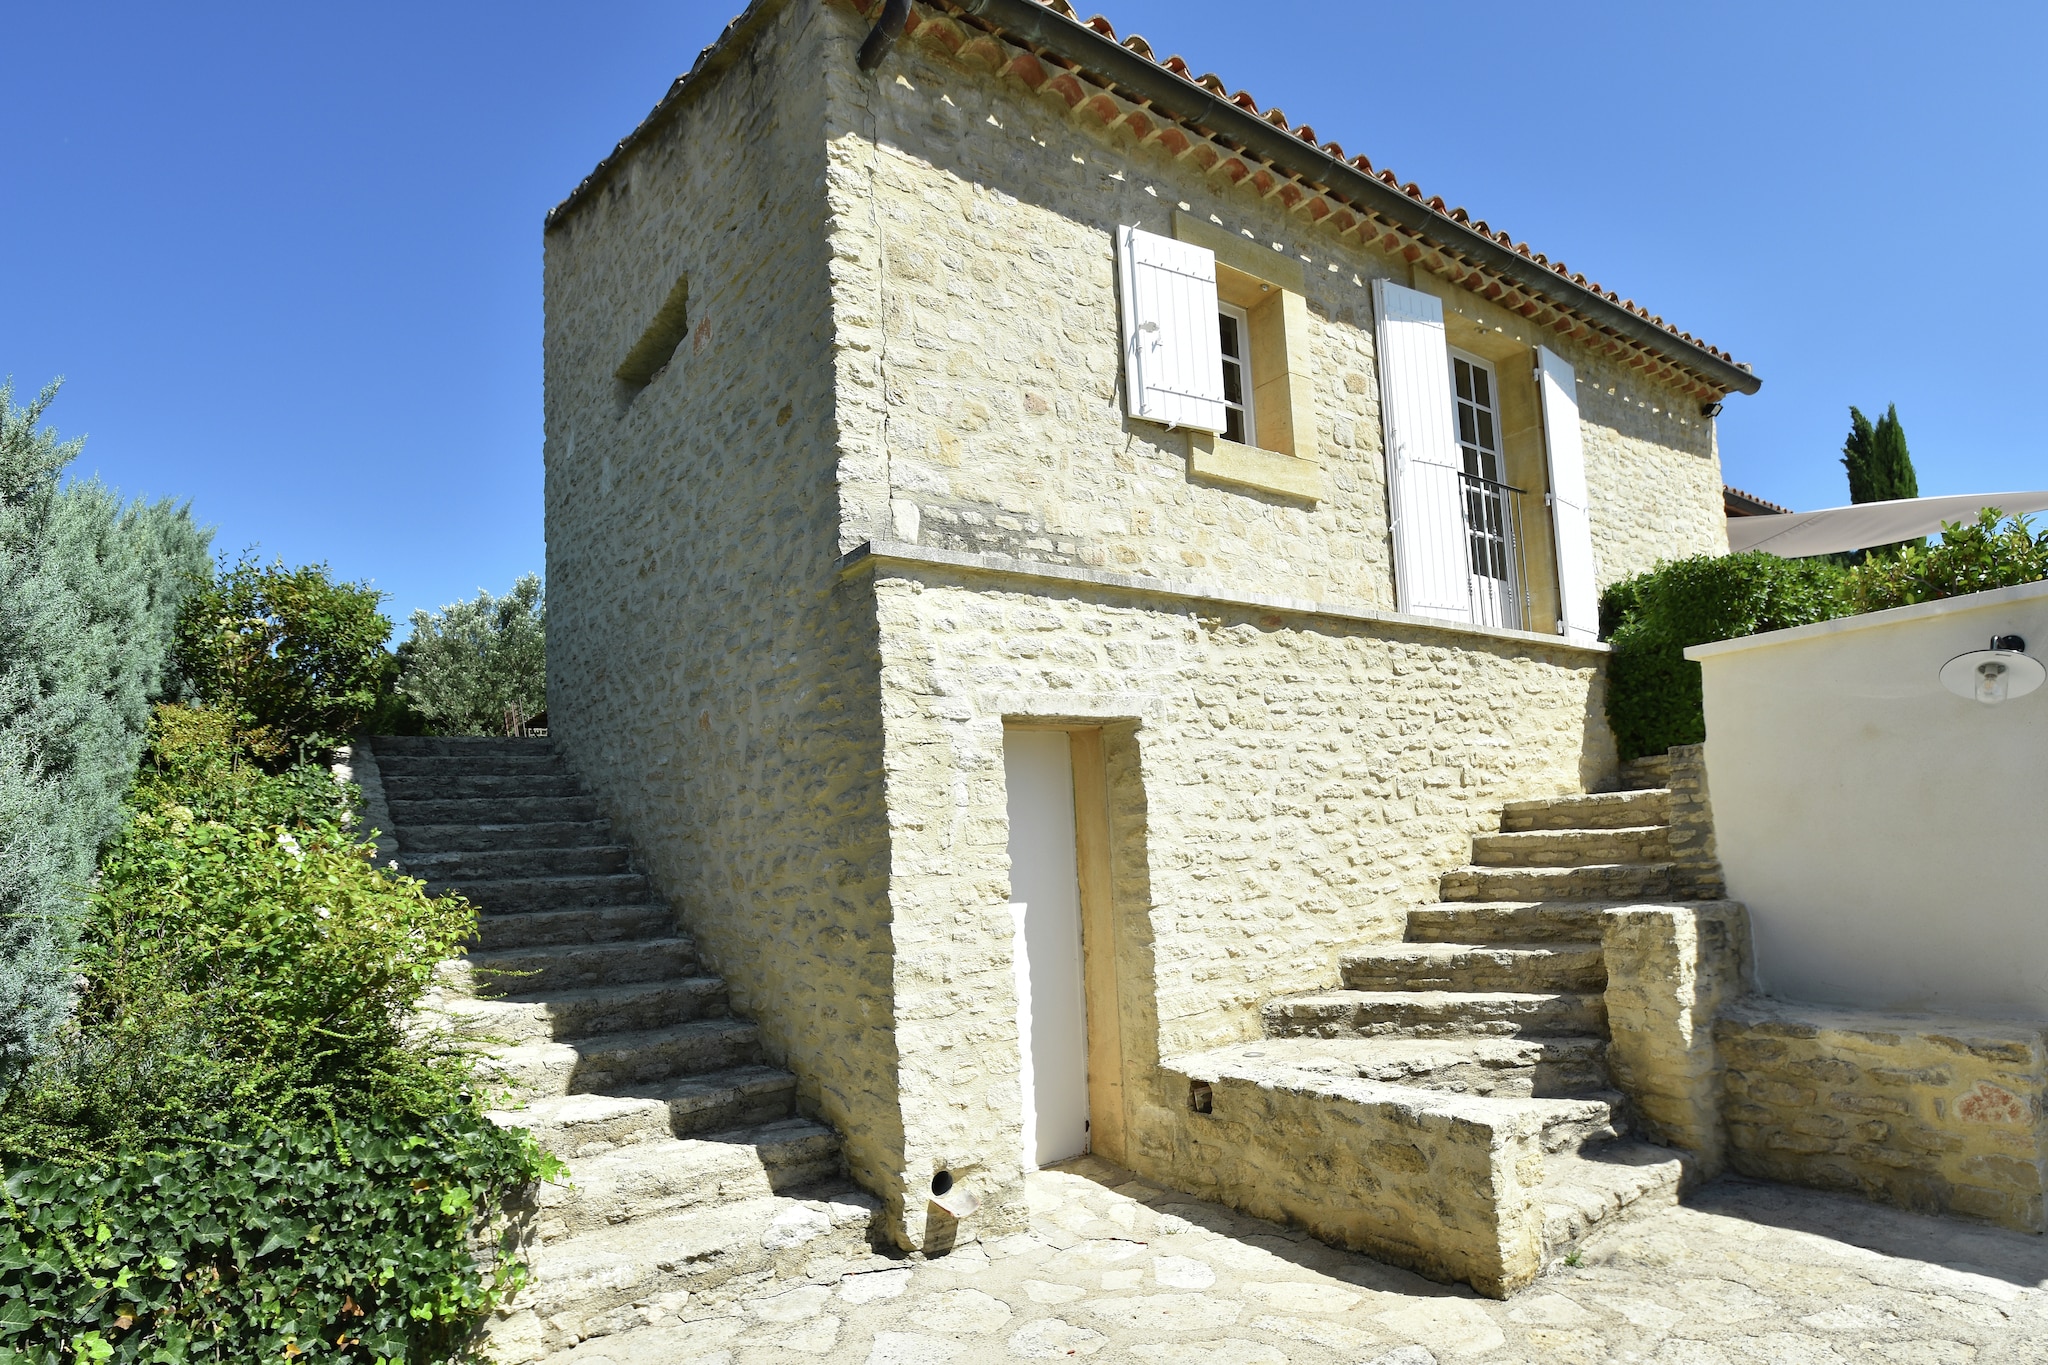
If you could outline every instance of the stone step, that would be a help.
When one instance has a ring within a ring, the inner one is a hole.
[[[672,936],[627,942],[538,946],[475,952],[439,963],[437,974],[443,988],[456,993],[529,997],[538,993],[695,976],[698,965],[694,942],[686,937]]]
[[[1568,867],[1491,867],[1467,866],[1445,873],[1440,881],[1440,893],[1444,901],[1559,900],[1620,901],[1668,895],[1670,884],[1670,863],[1621,863]]]
[[[516,1045],[545,1041],[575,1042],[610,1035],[638,1034],[725,1015],[730,1003],[722,977],[702,976],[552,992],[536,999],[480,999],[466,995],[430,996],[425,1005],[469,1026],[470,1035],[486,1038],[497,1044]]]
[[[485,850],[401,851],[399,866],[408,875],[438,883],[516,879],[547,876],[607,874],[632,871],[630,850],[621,844],[559,848],[542,846]]]
[[[603,814],[596,799],[589,796],[510,796],[490,798],[435,799],[410,800],[391,798],[388,803],[393,823],[401,830],[416,826],[445,825],[496,825],[550,822],[587,822],[601,819]],[[398,836],[403,846],[403,833]]]
[[[1645,790],[1571,795],[1509,802],[1503,807],[1501,830],[1507,832],[1541,829],[1593,829],[1669,824],[1669,791]]]
[[[496,1050],[478,1062],[479,1072],[490,1084],[508,1086],[517,1097],[532,1099],[547,1095],[620,1093],[686,1076],[697,1076],[761,1063],[759,1032],[754,1024],[729,1018],[701,1019],[667,1028],[636,1033],[609,1034],[568,1042],[534,1041]]]
[[[1668,753],[1643,756],[1620,763],[1618,772],[1619,784],[1625,790],[1669,789],[1671,777],[1671,761]]]
[[[465,766],[459,773],[428,775],[394,775],[383,778],[387,797],[391,801],[424,801],[503,798],[573,797],[584,794],[575,776],[565,771],[504,775],[472,775]]]
[[[792,1115],[797,1081],[791,1073],[770,1066],[752,1065],[673,1079],[655,1085],[632,1087],[611,1093],[542,1096],[516,1109],[493,1114],[495,1121],[527,1127],[547,1149],[564,1158],[594,1155],[626,1146],[762,1124]]]
[[[420,756],[424,755],[475,758],[498,754],[554,754],[550,740],[543,737],[459,736],[372,736],[370,743],[380,763],[385,756]]]
[[[475,947],[480,952],[525,950],[549,946],[636,942],[668,938],[676,932],[673,911],[664,903],[653,902],[518,913],[480,913]]]
[[[654,900],[653,889],[645,876],[636,872],[571,876],[541,876],[495,880],[429,881],[428,888],[432,895],[455,893],[463,896],[485,913],[513,914],[591,906],[628,904]]]
[[[546,1185],[537,1192],[533,1234],[543,1245],[572,1235],[661,1217],[695,1206],[782,1194],[845,1177],[840,1140],[830,1129],[800,1118],[787,1117],[753,1128],[691,1138],[666,1138],[572,1160],[569,1185]]]
[[[616,842],[608,819],[580,821],[539,821],[430,825],[402,825],[392,833],[402,852],[410,854],[535,848],[560,849],[608,845]]]
[[[1281,1037],[1260,1039],[1208,1053],[1226,1066],[1238,1061],[1285,1065],[1303,1073],[1361,1080],[1484,1097],[1545,1098],[1582,1096],[1607,1091],[1611,1084],[1605,1061],[1607,1042],[1595,1036],[1550,1037],[1358,1038]]]
[[[1473,864],[1485,866],[1542,866],[1575,867],[1596,864],[1660,862],[1670,860],[1669,827],[1664,825],[1574,830],[1539,830],[1477,835],[1473,841]]]
[[[1412,942],[1437,942],[1467,945],[1495,943],[1513,945],[1602,942],[1608,910],[1625,903],[1511,901],[1429,905],[1409,910],[1405,937]]]
[[[679,1309],[686,1296],[716,1301],[719,1287],[741,1276],[749,1293],[760,1293],[764,1280],[786,1276],[794,1287],[806,1277],[835,1280],[846,1270],[864,1268],[875,1259],[870,1240],[879,1234],[879,1206],[866,1194],[847,1187],[808,1199],[772,1196],[698,1207],[663,1217],[575,1235],[533,1248],[530,1281],[487,1327],[487,1347],[500,1365],[527,1365],[574,1344],[642,1327],[647,1319],[635,1305],[657,1304]]]
[[[1414,1037],[1606,1035],[1605,998],[1597,994],[1567,992],[1333,991],[1273,998],[1261,1007],[1266,1032],[1274,1037],[1309,1036],[1320,1038],[1396,1036]]]
[[[523,749],[455,756],[445,755],[387,754],[380,752],[376,755],[381,775],[387,779],[397,776],[517,775],[535,773],[564,773],[568,771],[561,757],[551,750],[537,747],[531,750]]]
[[[1562,1258],[1596,1227],[1621,1222],[1675,1205],[1696,1180],[1696,1164],[1689,1154],[1643,1142],[1622,1140],[1552,1153],[1544,1158],[1544,1177],[1535,1194],[1541,1216],[1546,1265]]]
[[[1472,944],[1412,942],[1364,946],[1345,952],[1339,961],[1343,985],[1350,990],[1440,991],[1599,992],[1607,985],[1604,953],[1597,943]]]

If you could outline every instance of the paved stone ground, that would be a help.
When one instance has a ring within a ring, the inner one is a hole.
[[[1999,1364],[2048,1360],[2048,1243],[2037,1237],[1901,1213],[1854,1199],[1729,1178],[1708,1187],[1686,1205],[1594,1234],[1578,1257],[1505,1304],[1475,1297],[1147,1183],[1086,1158],[1031,1177],[1034,1231],[927,1261],[882,1261],[802,1287],[732,1287],[734,1298],[649,1307],[650,1326],[557,1355],[558,1365],[789,1365],[814,1360],[866,1365],[958,1365],[1029,1360],[1235,1365],[1503,1365],[1509,1362],[1676,1365]]]

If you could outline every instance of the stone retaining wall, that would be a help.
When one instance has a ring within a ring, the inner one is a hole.
[[[2023,1231],[2048,1232],[2043,1193],[2048,1193],[2048,1123],[2044,1123],[2043,1096],[2048,1093],[2048,1029],[2041,1025],[1855,1011],[1754,997],[1726,1009],[1714,1029],[1726,1070],[1724,1107],[1730,1165],[1741,1174],[1857,1193],[1920,1212],[1965,1215]]]

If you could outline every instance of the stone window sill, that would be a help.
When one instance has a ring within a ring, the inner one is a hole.
[[[1249,446],[1204,433],[1190,433],[1190,468],[1192,475],[1318,503],[1324,496],[1324,470],[1320,462]]]

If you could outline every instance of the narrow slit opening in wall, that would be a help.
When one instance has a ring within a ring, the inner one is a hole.
[[[1189,1106],[1192,1112],[1199,1114],[1213,1114],[1213,1093],[1211,1083],[1203,1081],[1190,1081]]]
[[[689,278],[686,272],[678,277],[655,315],[614,373],[622,409],[665,370],[688,331]]]

